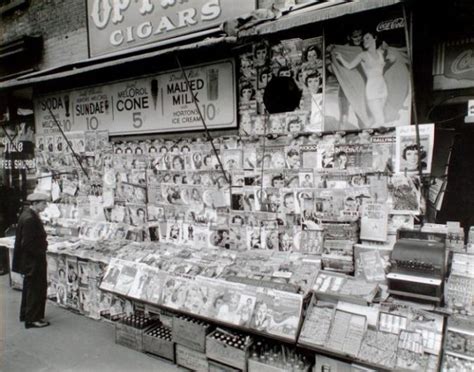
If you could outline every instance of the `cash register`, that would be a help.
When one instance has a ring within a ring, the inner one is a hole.
[[[391,268],[387,276],[390,294],[431,302],[440,303],[443,297],[443,286],[446,269],[446,235],[441,233],[427,233],[414,230],[400,230],[391,255]]]

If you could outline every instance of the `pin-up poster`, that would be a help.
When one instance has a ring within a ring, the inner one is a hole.
[[[405,23],[401,10],[397,9],[392,12],[377,13],[373,15],[357,15],[349,17],[328,28],[326,42],[326,69],[327,73],[325,95],[325,130],[348,130],[381,127],[392,127],[410,124],[411,100],[410,62],[408,57],[405,30]]]

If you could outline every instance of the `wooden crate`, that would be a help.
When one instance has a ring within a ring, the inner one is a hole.
[[[249,359],[248,362],[248,372],[286,372],[289,370],[283,367],[279,368],[279,367],[267,364],[254,359]],[[291,371],[298,372],[309,372],[311,368],[310,368],[309,364],[305,369],[298,369],[294,367]]]
[[[249,352],[249,348],[252,343],[249,343],[242,349],[229,345],[222,341],[214,338],[214,334],[219,331],[216,331],[208,335],[207,339],[206,350],[206,354],[208,358],[225,364],[240,369],[238,370],[247,371],[247,361]]]
[[[235,368],[234,368],[227,365],[223,364],[210,360],[208,360],[209,368],[209,372],[238,372],[242,370]]]
[[[190,317],[184,316],[174,316],[173,321],[172,334],[173,342],[182,345],[199,352],[204,353],[206,348],[206,337],[211,329],[210,325],[202,321],[197,320]]]
[[[209,368],[208,361],[206,355],[181,345],[177,344],[176,347],[176,364],[194,371],[201,372],[208,372]]]
[[[154,331],[164,330],[167,329],[171,332],[171,329],[166,327],[160,326],[156,326],[148,329],[143,335],[143,351],[149,353],[156,355],[174,362],[175,360],[175,355],[174,344],[172,340],[167,338],[164,338],[154,335]]]
[[[143,351],[143,329],[139,329],[119,322],[115,322],[115,341],[116,343],[138,351]]]

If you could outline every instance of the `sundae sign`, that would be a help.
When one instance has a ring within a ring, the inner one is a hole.
[[[91,57],[129,48],[202,30],[216,26],[228,19],[247,13],[255,9],[255,1],[211,0],[196,0],[192,1],[182,0],[88,0],[88,31]]]

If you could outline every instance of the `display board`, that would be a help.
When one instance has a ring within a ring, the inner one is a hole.
[[[34,101],[36,129],[38,134],[50,134],[58,131],[54,117],[64,131],[108,130],[111,135],[125,134],[173,132],[203,129],[199,110],[209,128],[227,128],[236,126],[235,68],[233,59],[227,59],[222,61],[189,67],[185,69],[190,87],[199,105],[198,111],[184,75],[181,70],[174,70],[151,76],[117,82],[111,84],[53,93],[36,97]]]

